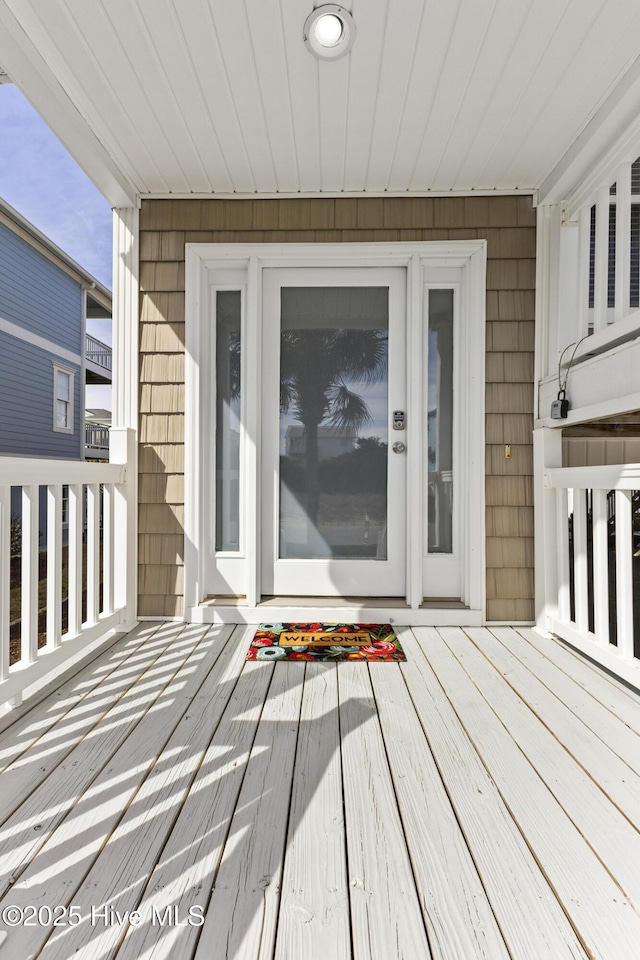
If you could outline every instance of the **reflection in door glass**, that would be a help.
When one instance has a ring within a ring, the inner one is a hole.
[[[240,291],[218,291],[216,295],[216,516],[215,549],[219,551],[239,551],[239,493],[240,449],[241,297]]]
[[[279,554],[280,558],[383,560],[387,559],[388,349],[388,287],[288,287],[281,290],[280,413],[280,501]]]
[[[452,554],[453,454],[453,290],[433,289],[429,291],[428,312],[428,415],[427,420],[428,460],[428,553]]]

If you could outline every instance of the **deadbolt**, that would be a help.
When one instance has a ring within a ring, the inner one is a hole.
[[[402,441],[398,441],[393,444],[392,448],[395,453],[400,454],[404,453],[406,450],[406,446]]]

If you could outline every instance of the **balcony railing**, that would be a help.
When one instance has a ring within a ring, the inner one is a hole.
[[[27,689],[45,682],[52,673],[61,671],[69,661],[81,658],[87,647],[109,636],[115,630],[130,627],[135,591],[134,547],[132,539],[134,506],[127,472],[133,449],[133,430],[112,431],[111,464],[0,457],[0,704],[18,704]],[[12,511],[12,489],[20,488],[21,509]]]
[[[108,451],[109,447],[109,426],[101,423],[85,422],[85,447],[90,450],[94,450],[102,452]]]
[[[108,345],[87,334],[86,337],[86,359],[91,362],[107,370],[112,371],[112,348]]]
[[[555,491],[557,519],[557,616],[548,625],[552,631],[636,686],[640,684],[640,464],[548,469],[545,474],[546,487]]]

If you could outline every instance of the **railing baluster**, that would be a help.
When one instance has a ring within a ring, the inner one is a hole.
[[[595,489],[592,492],[593,525],[593,581],[594,603],[594,630],[598,643],[606,646],[609,642],[608,575],[608,532],[607,509],[607,490]]]
[[[112,614],[114,607],[114,579],[113,575],[114,553],[114,532],[113,517],[114,489],[113,484],[108,483],[104,485],[103,496],[103,614]]]
[[[62,484],[48,485],[47,496],[47,645],[54,649],[60,646],[62,629]]]
[[[630,312],[630,259],[631,237],[631,163],[625,163],[619,167],[616,177],[616,223],[615,246],[615,321],[622,319]]]
[[[91,625],[97,623],[99,616],[100,543],[99,538],[100,510],[100,493],[98,484],[87,484],[87,491],[87,623]]]
[[[631,660],[634,655],[632,546],[632,525],[631,490],[616,490],[615,497],[616,568],[616,589],[618,654],[624,659]]]
[[[39,485],[29,485],[22,488],[22,555],[21,572],[22,576],[21,617],[21,659],[26,663],[33,663],[38,657],[38,602],[39,558]]]
[[[9,674],[10,648],[10,592],[11,540],[10,536],[11,520],[11,488],[3,485],[0,489],[0,680],[6,679]]]
[[[594,332],[604,329],[607,324],[609,247],[609,217],[610,195],[608,186],[604,186],[598,189],[596,204],[596,231],[595,254],[594,291]]]
[[[83,522],[83,484],[69,484],[69,509],[68,548],[69,553],[68,572],[68,629],[70,637],[76,636],[81,632],[82,624],[82,576]]]
[[[558,616],[561,621],[570,622],[570,578],[569,561],[568,520],[569,515],[568,502],[568,490],[563,488],[557,490],[557,519],[558,541]]]
[[[575,605],[575,622],[578,629],[584,633],[588,632],[588,578],[587,555],[586,508],[586,502],[585,489],[574,489],[573,502],[573,509],[574,523],[573,527],[574,559]]]

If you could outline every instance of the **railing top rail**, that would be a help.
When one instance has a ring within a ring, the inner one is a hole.
[[[624,489],[629,490],[640,489],[640,463],[630,464],[606,465],[576,467],[552,468],[545,470],[545,486],[553,488],[604,489],[602,490]]]
[[[84,483],[121,483],[125,482],[126,464],[88,463],[82,461],[8,457],[0,456],[0,486],[17,486]]]
[[[92,335],[87,333],[86,336],[86,340],[87,344],[90,343],[101,349],[110,353],[112,351],[112,347]]]

